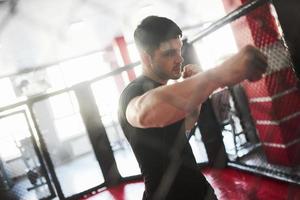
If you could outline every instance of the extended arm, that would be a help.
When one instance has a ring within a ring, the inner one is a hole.
[[[232,85],[236,84],[245,79],[252,81],[259,80],[265,71],[267,66],[266,57],[255,48],[251,46],[247,46],[241,50],[241,51],[219,66],[215,68],[197,74],[180,82],[170,85],[162,86],[147,92],[141,96],[136,97],[129,102],[126,111],[126,115],[127,119],[131,125],[139,128],[158,127],[163,127],[182,119],[195,110],[200,104],[204,102],[213,91],[220,87]]]

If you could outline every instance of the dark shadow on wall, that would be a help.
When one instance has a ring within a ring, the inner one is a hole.
[[[298,79],[300,79],[300,1],[298,0],[273,0],[274,5],[283,31],[284,37],[286,41],[289,48],[294,65],[294,68],[296,72]]]

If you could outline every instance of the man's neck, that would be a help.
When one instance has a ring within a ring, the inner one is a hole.
[[[166,85],[168,81],[169,80],[165,80],[161,78],[151,71],[143,69],[143,70],[142,74],[147,77],[154,81],[159,83],[163,85]]]

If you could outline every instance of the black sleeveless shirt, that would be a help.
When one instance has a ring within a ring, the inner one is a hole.
[[[126,109],[128,104],[134,97],[139,96],[150,90],[161,86],[160,84],[145,76],[141,76],[129,84],[123,91],[120,97],[119,106],[119,120],[123,131],[131,146],[140,166],[145,185],[145,190],[143,199],[182,199],[186,200],[201,199],[204,197],[206,190],[210,187],[204,176],[201,174],[200,170],[197,166],[192,150],[185,134],[184,119],[162,128],[149,128],[143,129],[134,127],[129,124],[126,118]],[[157,109],[161,108],[153,108]]]

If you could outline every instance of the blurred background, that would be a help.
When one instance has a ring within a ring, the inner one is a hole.
[[[140,170],[132,151],[120,127],[117,117],[118,97],[127,84],[141,74],[141,68],[137,51],[133,41],[133,31],[143,18],[150,15],[165,16],[175,21],[183,30],[185,63],[198,63],[205,71],[216,66],[248,43],[257,47],[268,56],[268,69],[263,79],[255,83],[245,82],[229,88],[224,88],[213,93],[203,107],[198,126],[190,140],[193,151],[200,168],[207,167],[224,169],[228,167],[249,172],[298,187],[300,183],[299,157],[300,145],[300,98],[299,91],[300,45],[299,34],[300,28],[299,3],[295,0],[284,1],[280,0],[269,1],[263,0],[248,1],[244,0],[174,0],[170,1],[156,0],[148,1],[122,0],[0,0],[0,190],[0,199],[77,199],[127,181],[140,180]],[[219,191],[218,196],[222,199],[232,199],[229,194]],[[300,193],[294,190],[289,194],[296,199]],[[283,199],[288,198],[285,193],[279,195]],[[255,179],[257,188],[261,180]],[[112,198],[104,196],[98,199],[108,199]],[[140,199],[135,196],[126,199]]]

